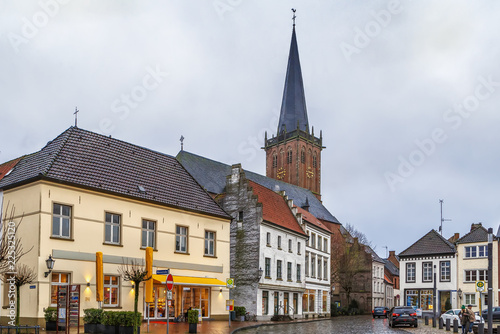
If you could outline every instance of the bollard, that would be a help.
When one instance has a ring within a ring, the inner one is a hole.
[[[478,334],[484,334],[484,323],[479,323],[478,326]]]
[[[435,328],[436,328],[437,319],[434,317],[432,319],[432,327]]]
[[[458,319],[454,319],[453,322],[453,331],[454,333],[458,333]]]
[[[450,331],[450,320],[448,317],[446,320],[446,331]]]
[[[425,319],[425,325],[428,325],[429,324],[429,320],[428,316],[425,316],[424,321]]]
[[[439,321],[439,329],[443,329],[443,320],[440,316]]]

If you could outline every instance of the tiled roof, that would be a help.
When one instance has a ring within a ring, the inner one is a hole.
[[[395,276],[399,276],[399,270],[390,260],[386,259],[384,259],[385,264],[385,268],[387,268],[390,273]]]
[[[39,179],[45,179],[139,199],[178,208],[225,218],[230,218],[224,211],[181,165],[174,157],[112,138],[74,127],[71,127],[56,138],[39,151],[22,159],[8,176],[0,180],[0,189],[10,188]]]
[[[253,193],[258,196],[258,202],[262,204],[263,220],[269,222],[305,236],[305,232],[303,231],[285,200],[281,195],[270,190],[252,181],[249,181],[249,186],[253,188]]]
[[[226,177],[231,174],[231,166],[185,151],[180,151],[176,158],[198,182],[209,192],[217,194],[225,193]],[[305,205],[307,200],[309,204],[309,210],[316,218],[337,224],[341,224],[339,222],[314,195],[310,190],[245,170],[245,174],[246,178],[274,191],[283,190],[289,198],[292,199],[297,206],[302,207]]]
[[[461,238],[456,241],[456,244],[469,243],[487,242],[488,240],[488,233],[487,229],[482,226],[477,226],[477,227],[473,229],[468,233]]]
[[[388,275],[384,275],[385,283],[392,285],[394,283],[386,276]]]
[[[293,206],[296,207],[298,212],[302,214],[302,218],[309,223],[317,227],[327,233],[330,234],[332,233],[330,229],[326,226],[312,214],[304,209],[300,208],[295,205]],[[286,196],[286,191],[285,194]]]
[[[10,161],[4,163],[0,165],[0,180],[15,167],[15,165],[23,158],[21,157],[22,158],[17,158]]]
[[[449,254],[455,254],[455,246],[447,240],[441,236],[438,232],[433,229],[405,250],[401,252],[398,256],[400,257],[417,256],[426,255]]]
[[[376,261],[381,263],[385,263],[385,261],[381,258],[376,253],[370,246],[364,245],[365,249],[365,251],[369,254],[371,254],[373,262],[374,261]]]

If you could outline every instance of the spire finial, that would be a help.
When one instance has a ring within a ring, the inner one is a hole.
[[[296,15],[295,16],[296,9],[293,8],[291,9],[293,13],[292,21],[293,19],[293,27],[295,27],[295,23]]]
[[[74,111],[75,119],[75,127],[77,127],[77,115],[79,111],[76,106],[75,108],[75,113]]]
[[[183,151],[183,144],[184,138],[182,134],[180,138],[181,147],[181,151]]]

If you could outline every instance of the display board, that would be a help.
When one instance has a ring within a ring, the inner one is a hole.
[[[80,303],[80,285],[59,285],[57,291],[57,320],[56,333],[58,333],[60,328],[64,328],[64,333],[68,333],[71,327],[77,327],[77,333],[79,334]]]

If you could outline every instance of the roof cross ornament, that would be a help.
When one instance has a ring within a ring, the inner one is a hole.
[[[75,127],[77,127],[77,115],[79,111],[76,106],[75,108],[75,113],[74,111],[75,119]]]
[[[296,9],[293,8],[291,9],[293,13],[292,21],[293,19],[293,27],[295,27],[295,23],[296,15],[295,16]]]
[[[180,138],[181,147],[181,151],[183,151],[183,144],[184,138],[182,134]]]

